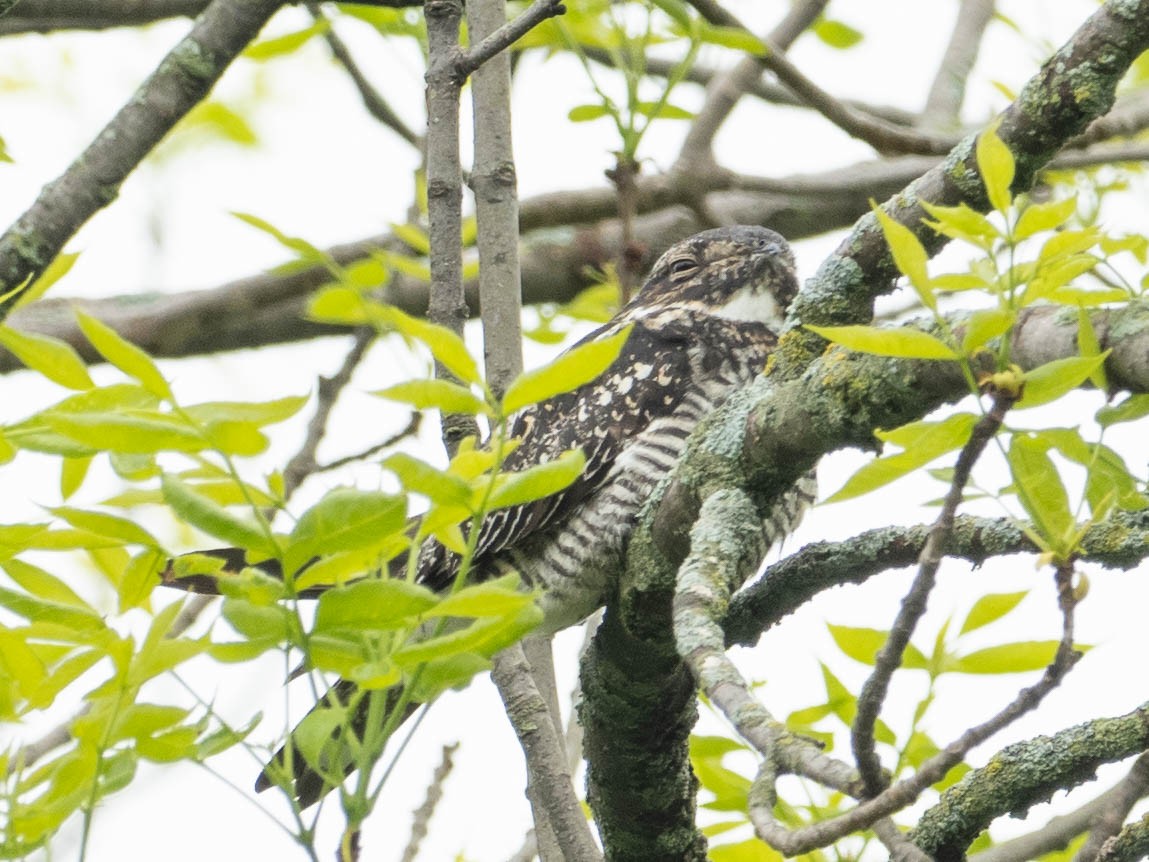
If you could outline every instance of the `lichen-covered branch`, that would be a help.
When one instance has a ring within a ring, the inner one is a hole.
[[[1114,102],[1116,87],[1134,59],[1149,47],[1149,2],[1145,0],[1110,0],[1094,13],[1025,86],[1017,99],[1000,115],[997,133],[1011,149],[1017,165],[1012,189],[1023,192],[1063,145],[1108,111]],[[897,273],[875,216],[861,218],[851,233],[824,262],[790,309],[791,321],[825,324],[867,322],[872,316],[873,298],[890,290]],[[964,203],[983,213],[989,206],[975,160],[975,136],[971,135],[954,148],[941,164],[931,169],[882,206],[886,213],[912,230],[932,254],[941,248],[946,240],[921,223],[926,214],[921,202],[944,205]],[[804,363],[781,373],[801,373]]]
[[[1049,736],[1041,736],[1008,746],[996,755],[983,767],[969,773],[956,785],[945,792],[937,804],[924,814],[913,834],[914,842],[940,862],[964,859],[966,848],[993,819],[1008,812],[1020,812],[1037,803],[1048,799],[1056,792],[1093,778],[1097,766],[1131,757],[1149,749],[1149,703],[1125,715],[1113,718],[1098,718]]]
[[[184,38],[169,53],[151,75],[74,162],[61,176],[44,188],[34,203],[0,238],[0,303],[0,321],[5,318],[19,297],[19,289],[44,270],[83,224],[117,197],[122,183],[183,116],[205,98],[232,60],[256,36],[281,4],[280,0],[214,0]]]
[[[584,729],[584,751],[587,761],[587,794],[602,841],[612,860],[676,859],[685,862],[703,862],[706,858],[706,842],[695,826],[695,802],[698,786],[690,765],[686,743],[697,716],[694,680],[675,652],[672,640],[637,639],[626,630],[616,612],[608,611],[581,663],[582,698],[578,715]]]
[[[722,625],[728,647],[738,644],[750,646],[757,642],[761,634],[822,592],[835,586],[861,583],[883,572],[912,565],[918,558],[931,529],[928,524],[908,527],[890,526],[864,532],[844,542],[813,542],[767,568],[760,578],[733,597]],[[1082,538],[1082,560],[1113,568],[1128,569],[1149,558],[1149,512],[1117,512],[1104,522],[1091,527]],[[1006,519],[957,516],[945,556],[965,560],[978,567],[993,557],[1022,553],[1036,554],[1039,550],[1016,524]]]

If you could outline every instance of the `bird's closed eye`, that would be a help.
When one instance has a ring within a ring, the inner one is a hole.
[[[670,278],[674,281],[678,281],[692,276],[699,268],[697,261],[692,257],[687,256],[677,258],[670,262],[669,269]]]

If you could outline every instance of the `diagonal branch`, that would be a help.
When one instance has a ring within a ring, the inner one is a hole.
[[[929,91],[919,124],[923,128],[937,131],[958,127],[968,79],[976,60],[985,31],[995,12],[995,0],[962,0],[959,7],[957,19],[937,73]]]
[[[901,666],[906,648],[918,623],[925,611],[928,598],[933,589],[943,556],[947,553],[954,526],[955,516],[973,467],[989,442],[1001,427],[1006,413],[1018,398],[1020,391],[999,389],[993,393],[993,406],[976,424],[957,459],[953,476],[940,513],[920,554],[918,573],[902,603],[887,639],[876,657],[873,671],[864,683],[858,698],[856,715],[851,728],[851,739],[854,756],[868,797],[875,797],[888,786],[875,747],[874,728],[894,673]]]
[[[24,286],[47,267],[84,223],[115,199],[123,182],[171,129],[208,94],[233,59],[253,39],[281,5],[280,0],[214,0],[190,30],[63,175],[45,187],[31,207],[0,238],[0,321],[7,317]]]

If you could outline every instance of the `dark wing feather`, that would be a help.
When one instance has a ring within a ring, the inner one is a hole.
[[[655,419],[672,413],[687,389],[680,384],[691,372],[687,345],[689,321],[653,327],[641,319],[635,323],[619,356],[598,379],[524,410],[512,424],[511,435],[523,441],[505,461],[504,471],[518,471],[556,458],[572,448],[582,448],[587,464],[578,479],[559,493],[532,502],[495,511],[484,520],[476,547],[475,562],[481,565],[483,558],[564,520],[606,482],[621,450]],[[419,566],[419,581],[434,589],[444,589],[457,572],[458,558],[436,542],[425,550]],[[620,326],[616,322],[588,335],[580,343],[614,334]]]

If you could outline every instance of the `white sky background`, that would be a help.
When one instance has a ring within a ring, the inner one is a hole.
[[[55,294],[87,296],[209,287],[283,261],[281,248],[227,213],[245,210],[321,247],[374,233],[406,217],[414,159],[408,147],[368,118],[348,80],[316,42],[302,54],[259,70],[245,60],[229,73],[216,95],[243,100],[259,76],[268,97],[252,115],[263,144],[251,151],[215,143],[138,170],[113,208],[97,216],[69,247],[84,254]],[[188,26],[176,21],[146,30],[5,39],[0,67],[0,130],[16,163],[0,166],[0,223],[10,224],[91,139]],[[486,678],[436,704],[393,776],[363,837],[368,859],[397,859],[443,743],[463,741],[422,859],[501,860],[516,850],[529,823],[520,753]],[[143,764],[135,785],[105,802],[95,821],[89,858],[166,860],[304,858],[290,838],[235,791],[195,767],[156,769]],[[865,42],[848,52],[833,51],[807,35],[791,51],[797,65],[834,94],[915,109],[921,106],[957,8],[954,2],[838,0],[829,12],[866,32]],[[1078,613],[1078,640],[1099,645],[1041,709],[974,754],[977,761],[1009,740],[1058,729],[1096,715],[1125,713],[1146,695],[1127,681],[1149,650],[1149,634],[1134,612],[1149,605],[1143,574],[1090,571],[1093,591]],[[568,125],[565,112],[594,96],[574,62],[527,57],[515,87],[515,142],[521,196],[602,184],[614,144],[608,122]],[[856,687],[866,670],[838,654],[821,621],[886,628],[910,577],[904,573],[883,576],[865,587],[835,589],[738,657],[747,675],[769,681],[761,692],[777,715],[821,701],[820,659]],[[811,114],[744,101],[718,139],[719,160],[739,171],[781,176],[867,160],[870,151]],[[346,340],[328,339],[299,345],[163,364],[183,399],[263,399],[313,390],[316,375],[337,368]],[[979,122],[1006,104],[992,79],[1016,90],[1093,9],[1096,2],[1002,2],[1026,35],[993,24],[970,88],[966,119]],[[1059,623],[1050,575],[1023,557],[971,571],[964,564],[947,564],[916,643],[927,649],[946,614],[965,610],[982,591],[1035,590],[1020,612],[981,634],[968,648],[1009,640],[1057,638]],[[358,393],[422,371],[422,364],[377,346],[338,411],[320,460],[357,450],[387,435],[405,420],[393,407]],[[841,538],[891,520],[909,523],[933,519],[918,503],[942,494],[941,485],[901,483],[861,500],[812,511],[788,548],[818,538]],[[283,723],[282,662],[189,671],[200,692],[236,721],[259,708],[269,717],[264,739]],[[350,22],[339,31],[406,121],[417,127],[422,114],[422,69],[414,57],[386,48],[365,28]],[[939,745],[996,710],[1028,679],[972,680],[945,678],[928,728]],[[45,460],[25,456],[5,469],[0,522],[42,517],[38,506],[58,504],[58,476]],[[23,373],[5,376],[0,421],[12,421],[62,394]],[[663,133],[643,142],[644,170],[667,168],[686,126],[663,123]],[[897,676],[888,722],[903,728],[924,681],[906,673]],[[241,788],[249,788],[259,766],[241,750],[217,759],[214,765]],[[824,492],[833,491],[867,456],[847,453],[827,459],[820,474]],[[1109,223],[1144,229],[1146,197],[1141,189],[1105,215]],[[731,7],[759,30],[781,15],[786,4],[741,1]],[[580,632],[560,636],[559,690],[572,688]],[[295,505],[302,506],[339,481],[375,481],[373,467],[309,482]],[[796,250],[804,278],[839,238],[835,235],[797,243]],[[302,423],[275,437],[265,465],[282,464],[299,443]],[[1058,421],[1073,423],[1097,408],[1099,395],[1081,395]],[[301,10],[284,10],[268,33],[286,32],[308,23]],[[338,819],[330,810],[320,833],[320,855],[330,858]],[[92,483],[75,504],[96,503],[111,487]],[[77,830],[58,844],[53,859],[73,858]],[[702,91],[686,84],[675,101],[696,107]],[[258,802],[284,817],[285,804],[265,794]],[[1143,447],[1129,459],[1135,473],[1146,467]],[[115,378],[108,369],[96,369],[97,381]],[[527,361],[541,362],[545,354],[533,348]],[[704,51],[701,60],[733,62]],[[709,733],[722,725],[703,720]]]

